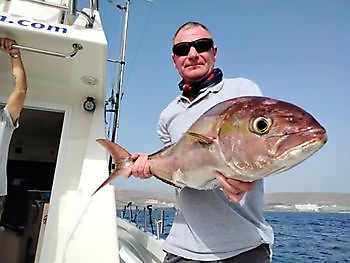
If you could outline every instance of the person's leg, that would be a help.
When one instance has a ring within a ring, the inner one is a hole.
[[[199,261],[183,258],[179,256],[169,253],[167,253],[163,261],[163,263],[185,263],[185,262],[191,263],[202,262],[200,261]]]
[[[267,244],[262,244],[256,248],[240,254],[234,257],[226,259],[221,261],[217,261],[216,263],[269,263],[271,262],[270,257],[270,252],[269,245]]]
[[[4,209],[5,201],[6,196],[0,196],[0,220],[1,222],[1,217],[3,213]]]
[[[167,253],[163,261],[163,263],[198,263],[202,262],[223,263],[269,263],[270,261],[270,252],[269,245],[265,244],[262,244],[256,248],[227,259],[214,261],[200,261],[183,258],[179,256],[174,255],[170,253]]]

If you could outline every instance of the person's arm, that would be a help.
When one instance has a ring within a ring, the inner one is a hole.
[[[131,174],[136,177],[143,179],[151,178],[152,174],[150,168],[150,162],[146,153],[134,153],[136,154],[132,154],[131,159],[132,157],[135,161],[131,169]],[[163,112],[162,112],[159,119],[157,129],[157,133],[161,141],[164,145],[170,145],[171,143],[170,135],[167,131],[165,123],[163,117]]]
[[[7,102],[7,107],[12,119],[13,123],[16,123],[18,119],[23,108],[26,94],[27,87],[25,70],[23,64],[19,50],[16,48],[12,48],[12,45],[16,44],[15,40],[4,38],[0,38],[0,50],[8,54],[9,54],[11,60],[13,80],[14,80],[14,86],[13,90],[10,95]]]

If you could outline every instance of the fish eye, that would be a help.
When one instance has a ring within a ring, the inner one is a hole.
[[[258,117],[254,119],[252,125],[252,131],[257,134],[260,135],[264,134],[268,132],[270,128],[272,123],[270,119],[263,117]]]

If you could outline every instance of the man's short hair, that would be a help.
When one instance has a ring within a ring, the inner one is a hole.
[[[207,27],[201,23],[193,21],[188,21],[190,22],[187,22],[179,27],[175,33],[173,37],[173,43],[176,37],[180,30],[181,31],[183,29],[187,30],[188,29],[195,27],[201,27],[205,30],[211,35],[211,33]]]

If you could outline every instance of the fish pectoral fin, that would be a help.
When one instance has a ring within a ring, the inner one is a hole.
[[[191,137],[191,139],[192,139],[199,142],[200,143],[209,145],[213,143],[214,139],[210,137],[200,134],[189,131],[185,133],[185,135]]]

